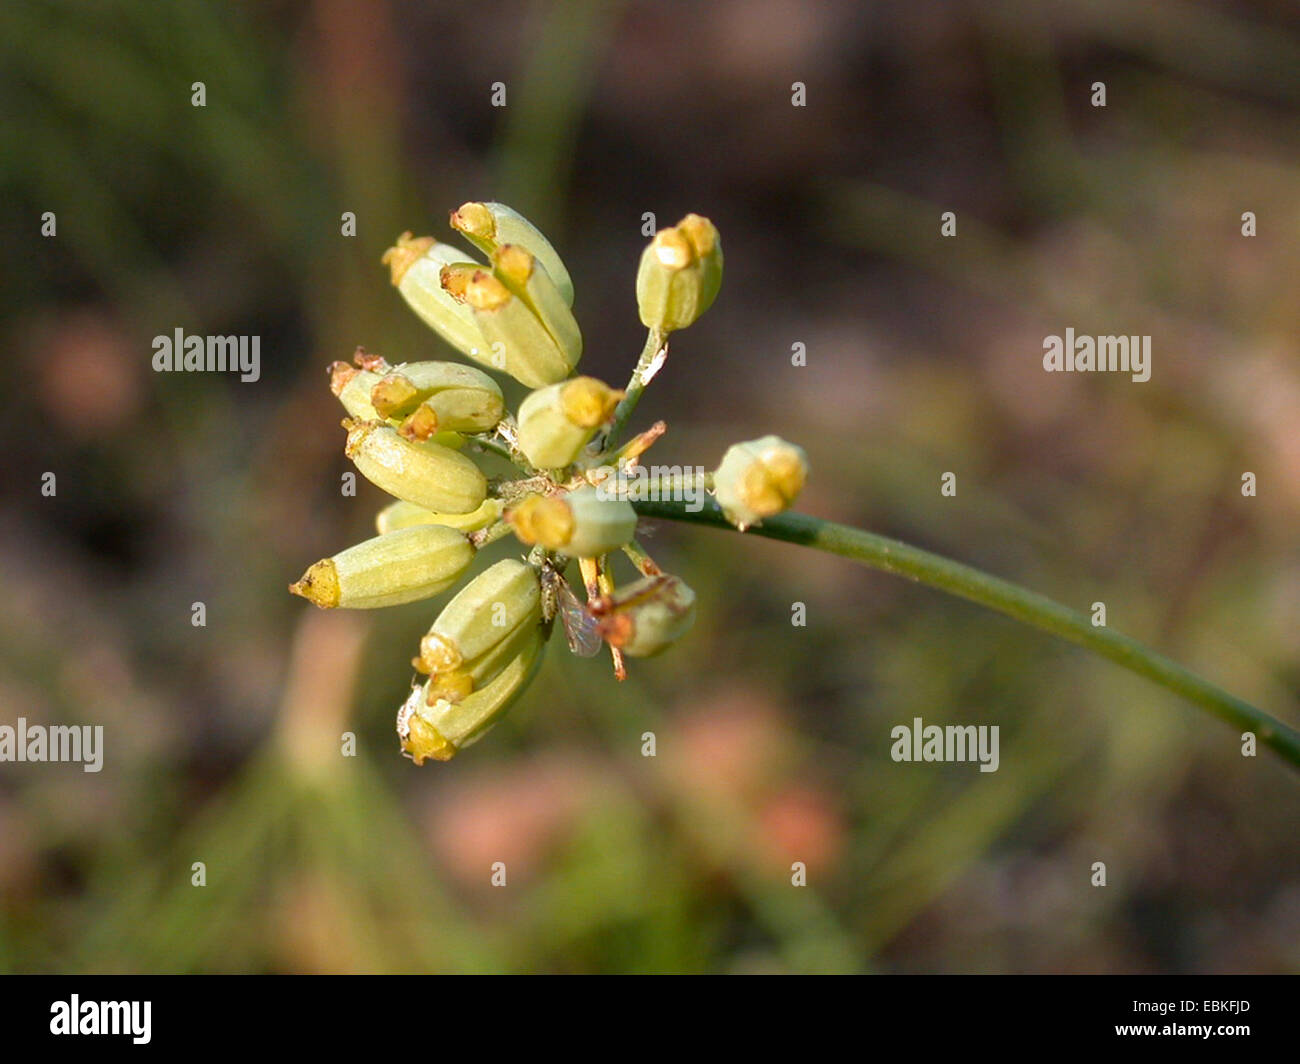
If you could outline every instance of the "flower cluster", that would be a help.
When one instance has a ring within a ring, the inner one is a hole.
[[[708,219],[693,214],[656,234],[642,256],[635,286],[640,316],[650,335],[626,389],[617,390],[592,377],[573,375],[583,350],[570,275],[550,242],[521,215],[500,203],[467,203],[451,214],[450,222],[488,261],[479,261],[454,246],[404,233],[382,258],[406,303],[451,346],[485,368],[503,372],[533,389],[511,416],[497,381],[477,367],[445,361],[394,363],[358,348],[353,361],[330,366],[330,387],[347,412],[345,453],[367,479],[396,499],[377,514],[377,536],[313,564],[290,590],[323,608],[377,608],[429,598],[455,585],[485,545],[512,534],[529,549],[525,558],[499,560],[466,583],[432,622],[412,663],[422,676],[397,714],[401,750],[416,762],[449,759],[495,724],[534,675],[557,618],[572,652],[591,657],[608,646],[618,678],[625,676],[624,659],[656,655],[678,640],[695,620],[695,594],[681,579],[663,572],[636,541],[637,514],[631,502],[611,489],[665,430],[662,422],[620,445],[618,438],[642,391],[665,361],[669,334],[692,324],[714,301],[722,280],[722,250],[717,230]],[[787,508],[803,486],[807,468],[801,449],[769,435],[730,447],[715,473],[703,477],[728,520],[743,529]],[[509,461],[514,473],[489,480],[472,456],[491,453]],[[617,586],[609,559],[620,550],[632,561],[639,579]],[[579,601],[563,575],[576,559],[587,601]]]

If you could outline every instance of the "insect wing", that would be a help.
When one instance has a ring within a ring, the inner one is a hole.
[[[578,599],[567,583],[562,578],[557,581],[558,611],[570,651],[580,657],[592,657],[601,652],[603,641],[598,631],[596,620]]]

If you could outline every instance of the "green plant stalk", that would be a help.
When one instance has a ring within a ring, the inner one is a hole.
[[[645,374],[659,351],[666,343],[668,334],[656,329],[649,329],[645,344],[625,390],[625,396],[616,407],[611,425],[604,438],[603,449],[607,452],[616,446],[618,439],[636,407],[648,383]]]
[[[498,520],[492,524],[469,534],[468,538],[476,550],[480,550],[488,545],[508,536],[513,531],[509,523],[503,520]]]
[[[745,533],[810,547],[923,583],[984,606],[1094,651],[1200,706],[1239,731],[1253,732],[1259,741],[1300,770],[1300,731],[1207,681],[1132,638],[1106,627],[1094,627],[1089,617],[1030,590],[961,563],[884,536],[799,513],[789,512],[765,519]],[[733,530],[714,500],[705,500],[703,510],[690,513],[680,501],[635,501],[633,506],[640,515]]]
[[[498,440],[485,435],[469,435],[468,440],[483,450],[513,462],[516,458],[508,445]]]

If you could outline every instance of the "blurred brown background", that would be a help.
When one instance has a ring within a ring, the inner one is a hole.
[[[284,591],[308,563],[368,535],[379,492],[340,496],[342,431],[323,368],[361,343],[396,360],[449,354],[402,304],[377,260],[403,228],[448,237],[445,212],[468,199],[502,199],[543,226],[573,272],[590,373],[621,384],[642,342],[632,287],[646,210],[666,225],[694,209],[722,230],[728,271],[719,303],[679,340],[637,417],[670,421],[655,460],[714,466],[728,442],[774,432],[806,446],[814,473],[800,508],[900,536],[1027,584],[1081,609],[1104,600],[1109,622],[1294,723],[1300,674],[1300,301],[1300,18],[1286,2],[692,3],[175,3],[12,0],[0,7],[0,303],[9,377],[0,469],[0,722],[103,724],[106,767],[0,764],[0,969],[18,971],[1297,971],[1300,967],[1300,788],[1275,757],[1244,758],[1232,731],[1107,662],[940,594],[789,546],[661,525],[648,546],[699,591],[703,612],[691,638],[617,687],[606,667],[553,652],[537,685],[493,736],[449,765],[411,766],[391,734],[414,646],[438,602],[367,614],[319,614]],[[1001,769],[892,763],[888,730],[913,719],[1001,725]],[[1153,335],[1153,379],[1043,373],[1042,339],[1065,330]],[[262,336],[262,380],[150,371],[151,337],[175,330]],[[359,757],[338,756],[342,731],[358,733]],[[944,210],[958,213],[957,239],[938,236]],[[939,497],[942,472],[958,473],[958,497]],[[1107,862],[1108,887],[1089,886],[1092,862]],[[791,602],[807,603],[808,627],[790,627]],[[808,864],[808,887],[789,885],[793,860]],[[58,238],[40,237],[43,211],[57,213]],[[340,237],[341,212],[357,213],[357,237]],[[642,732],[657,733],[658,757],[640,757]],[[508,866],[508,888],[488,886],[496,860]],[[1240,496],[1244,470],[1258,475],[1258,498]],[[507,108],[489,106],[495,81],[507,83]],[[1106,82],[1107,107],[1090,106],[1092,82]],[[190,886],[192,862],[206,862],[207,887]]]

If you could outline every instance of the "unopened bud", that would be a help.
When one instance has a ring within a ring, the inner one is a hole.
[[[383,418],[404,418],[400,433],[412,439],[428,439],[439,431],[480,432],[493,429],[504,414],[504,402],[499,385],[484,373],[472,367],[446,362],[415,362],[396,367],[373,385],[370,398],[372,406]]]
[[[572,312],[540,260],[519,244],[507,244],[498,248],[491,257],[495,275],[512,293],[525,302],[565,354],[571,368],[580,359],[583,343],[579,326]]]
[[[393,419],[381,414],[372,401],[377,390],[391,406],[401,390],[412,386],[381,359],[358,350],[357,359],[375,367],[371,369],[341,361],[333,362],[329,368],[331,389],[353,419],[361,421],[386,421],[393,426]],[[418,408],[397,427],[406,438],[434,442],[458,451],[465,445],[464,436],[450,424],[441,428],[436,413]],[[454,415],[444,420],[455,423],[480,424],[489,418],[492,400],[489,393],[480,406],[477,399],[461,397],[440,400],[440,405],[452,409]],[[460,416],[465,409],[487,410],[472,421]],[[466,371],[470,367],[457,366]]]
[[[365,541],[311,565],[300,581],[288,589],[322,608],[380,608],[428,598],[445,590],[457,580],[473,559],[475,552],[465,534],[446,526],[424,525],[386,533]]]
[[[390,427],[378,422],[344,422],[349,431],[345,452],[365,477],[389,494],[429,510],[452,513],[468,513],[477,509],[486,498],[486,479],[472,460],[450,448],[434,442],[416,442],[405,439]]]
[[[540,261],[568,307],[573,305],[574,288],[569,274],[557,252],[541,232],[519,213],[502,204],[491,202],[469,202],[450,214],[450,225],[463,234],[477,247],[490,257],[503,245],[513,244],[523,247]]]
[[[720,288],[723,269],[723,256],[718,232],[709,219],[691,213],[675,226],[659,230],[642,255],[636,282],[638,305],[641,321],[649,328],[667,332],[687,327],[700,317],[712,304]]]
[[[520,448],[533,466],[542,469],[562,468],[574,462],[600,426],[608,422],[623,394],[592,377],[578,377],[534,391],[522,401],[518,414],[518,437]]]
[[[790,506],[803,488],[808,470],[806,455],[802,449],[772,434],[755,440],[735,444],[728,449],[714,475],[716,497],[726,517],[742,531],[764,518],[780,513]]]
[[[469,356],[474,348],[482,348],[483,341],[473,317],[468,308],[454,299],[442,288],[441,271],[447,265],[466,262],[465,252],[450,245],[437,243],[432,237],[413,238],[408,231],[399,237],[396,244],[385,253],[381,261],[390,267],[392,282],[418,316],[456,349]]]
[[[496,563],[469,582],[445,607],[421,641],[419,655],[414,666],[431,677],[426,689],[429,702],[442,698],[454,703],[485,686],[518,652],[523,642],[542,622],[541,595],[537,569],[513,558]]]
[[[426,759],[446,761],[481,737],[501,718],[532,679],[541,661],[544,644],[541,626],[531,628],[521,648],[497,674],[480,689],[455,702],[440,697],[429,703],[427,685],[416,687],[398,712],[397,731],[403,752],[419,766]]]
[[[431,511],[408,502],[398,500],[383,508],[376,516],[376,528],[380,534],[404,528],[427,524],[444,525],[467,533],[484,528],[498,520],[503,508],[502,501],[487,497],[477,509],[465,514],[455,514]]]
[[[526,302],[515,294],[498,278],[485,270],[476,270],[467,279],[463,271],[448,271],[444,277],[451,291],[462,292],[466,305],[470,307],[489,349],[470,356],[482,363],[507,373],[531,388],[537,388],[563,380],[571,373],[581,353],[580,343],[576,349],[562,347]]]
[[[625,500],[603,497],[596,488],[585,486],[567,493],[547,496],[531,495],[507,512],[506,517],[520,540],[527,544],[537,544],[573,557],[598,557],[629,542],[635,534],[637,515],[631,504]]]
[[[398,431],[408,439],[419,440],[433,439],[445,431],[452,430],[463,433],[475,433],[489,431],[500,421],[504,413],[504,403],[501,397],[479,389],[447,389],[430,397],[405,418]]]
[[[646,657],[660,653],[687,632],[695,621],[695,592],[678,577],[662,574],[644,578],[597,600],[591,610],[599,617],[598,630],[605,640],[629,657]]]
[[[350,417],[360,420],[378,420],[380,416],[371,403],[370,396],[371,390],[382,378],[380,374],[362,369],[345,361],[336,361],[329,366],[331,391],[340,401]]]

